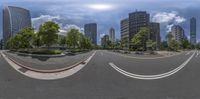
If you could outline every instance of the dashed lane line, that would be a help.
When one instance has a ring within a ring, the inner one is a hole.
[[[198,57],[200,53],[200,51],[197,51],[196,53],[196,57]]]
[[[192,51],[190,51],[185,54],[185,55],[189,55]]]

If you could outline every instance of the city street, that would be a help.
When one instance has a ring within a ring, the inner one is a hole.
[[[200,97],[200,60],[200,51],[195,50],[182,52],[179,54],[168,56],[153,56],[146,58],[146,56],[142,57],[127,55],[104,50],[97,50],[85,66],[79,71],[70,76],[61,79],[49,80],[41,80],[28,77],[22,74],[17,71],[11,66],[9,64],[1,54],[0,57],[0,99],[199,99]]]

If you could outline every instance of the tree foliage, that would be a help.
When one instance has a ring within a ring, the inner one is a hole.
[[[147,47],[151,49],[149,50],[154,50],[156,46],[156,42],[155,42],[152,40],[147,40],[146,44],[147,42]]]
[[[9,48],[14,49],[24,49],[29,48],[33,45],[31,45],[33,41],[34,34],[34,30],[33,29],[28,27],[29,28],[25,28],[21,30],[16,34],[9,39],[7,43]]]
[[[92,48],[92,44],[89,38],[86,37],[86,36],[79,32],[79,30],[75,29],[71,29],[68,33],[67,31],[66,42],[68,46],[69,47],[75,49],[75,48],[88,49]]]
[[[144,50],[145,48],[146,42],[148,38],[147,37],[149,32],[149,28],[145,27],[141,27],[143,28],[140,28],[139,32],[135,34],[133,38],[132,37],[131,42],[135,48],[141,50],[139,49]]]
[[[68,46],[74,48],[78,47],[79,41],[79,30],[75,29],[71,29],[68,33],[67,31],[66,41],[68,42],[66,42]]]
[[[57,34],[59,31],[59,25],[54,22],[50,21],[49,21],[47,22],[46,22],[40,26],[38,34],[39,37],[41,37],[41,41],[49,48],[52,44],[56,43],[58,38],[58,34]]]

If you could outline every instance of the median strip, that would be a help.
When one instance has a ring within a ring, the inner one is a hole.
[[[135,57],[121,54],[112,52],[108,52],[107,50],[107,53],[115,54],[116,55],[128,58],[141,59],[146,59],[146,60],[150,59],[148,60],[153,59],[158,59],[170,57],[178,55],[182,54],[180,53],[172,55],[167,55],[169,56],[165,55],[167,56],[157,57],[144,57],[146,58],[142,57]]]

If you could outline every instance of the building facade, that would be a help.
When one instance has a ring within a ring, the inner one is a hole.
[[[196,44],[196,18],[192,17],[190,20],[190,43],[192,44]]]
[[[173,25],[175,26],[172,26],[171,32],[173,36],[174,40],[176,40],[177,42],[181,42],[184,38],[185,40],[185,35],[184,31],[182,27],[178,25]]]
[[[115,41],[115,29],[114,28],[110,28],[109,33],[109,39],[113,44]]]
[[[7,42],[9,38],[17,33],[22,29],[27,27],[31,27],[31,16],[29,10],[23,8],[11,6],[5,6],[3,9],[3,37],[4,47],[7,48]]]
[[[121,19],[120,26],[121,40],[122,41],[121,44],[122,42],[122,47],[125,49],[127,49],[129,44],[129,19],[127,18],[122,20]]]
[[[133,38],[136,33],[139,33],[137,32],[141,29],[140,28],[144,27],[148,27],[149,25],[150,19],[150,15],[145,11],[137,11],[135,12],[129,13],[129,42],[130,42],[132,38]]]
[[[85,24],[84,27],[85,36],[89,38],[95,46],[96,44],[97,46],[97,24],[95,23],[88,23],[90,24]]]
[[[108,47],[109,35],[104,35],[101,39],[101,45],[103,48],[107,48]]]
[[[160,40],[161,42],[160,34],[160,24],[155,22],[150,22],[149,26],[150,28],[149,39],[155,42],[156,42],[156,48],[155,49],[159,50],[160,48]]]

